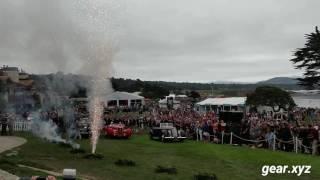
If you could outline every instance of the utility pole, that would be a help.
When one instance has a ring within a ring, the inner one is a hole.
[[[215,83],[211,83],[211,97],[213,97],[213,84]]]

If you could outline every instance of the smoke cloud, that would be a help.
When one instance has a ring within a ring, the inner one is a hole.
[[[42,120],[39,113],[37,112],[35,112],[31,114],[32,121],[32,125],[31,128],[33,134],[37,136],[45,139],[51,141],[59,143],[66,143],[67,141],[61,137],[59,133],[58,132],[58,127],[51,119],[47,121]]]

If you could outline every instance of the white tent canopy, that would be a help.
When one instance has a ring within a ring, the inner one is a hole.
[[[110,101],[111,100],[126,100],[135,99],[139,99],[141,100],[145,98],[136,94],[125,92],[116,91],[106,96],[106,100]]]
[[[129,107],[137,105],[144,105],[144,97],[140,96],[136,94],[125,92],[116,91],[110,94],[105,97],[106,105],[111,106],[127,106]]]
[[[212,111],[217,112],[224,111],[239,112],[243,112],[246,100],[246,97],[229,97],[227,98],[209,98],[196,104],[197,108],[198,111],[203,112]]]
[[[199,105],[215,105],[219,106],[226,105],[233,106],[244,105],[246,100],[246,97],[229,97],[227,98],[209,98],[205,100],[198,103],[196,104]]]

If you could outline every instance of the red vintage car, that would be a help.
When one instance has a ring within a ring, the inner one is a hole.
[[[109,125],[104,127],[103,130],[105,135],[109,137],[116,138],[128,138],[132,136],[132,129],[127,127],[123,124],[111,124]]]

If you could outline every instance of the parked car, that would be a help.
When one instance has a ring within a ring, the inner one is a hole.
[[[133,132],[131,128],[125,126],[124,124],[119,123],[117,124],[112,124],[105,126],[103,130],[105,135],[108,137],[115,138],[126,138],[126,139],[131,137]]]
[[[78,121],[78,125],[81,137],[86,138],[90,137],[91,136],[91,132],[90,123],[88,118],[81,118],[79,122]]]
[[[186,138],[183,131],[181,130],[177,130],[176,126],[175,128],[172,123],[160,123],[160,126],[151,128],[150,133],[150,139],[154,140],[158,140],[164,142],[181,142],[186,139]]]

